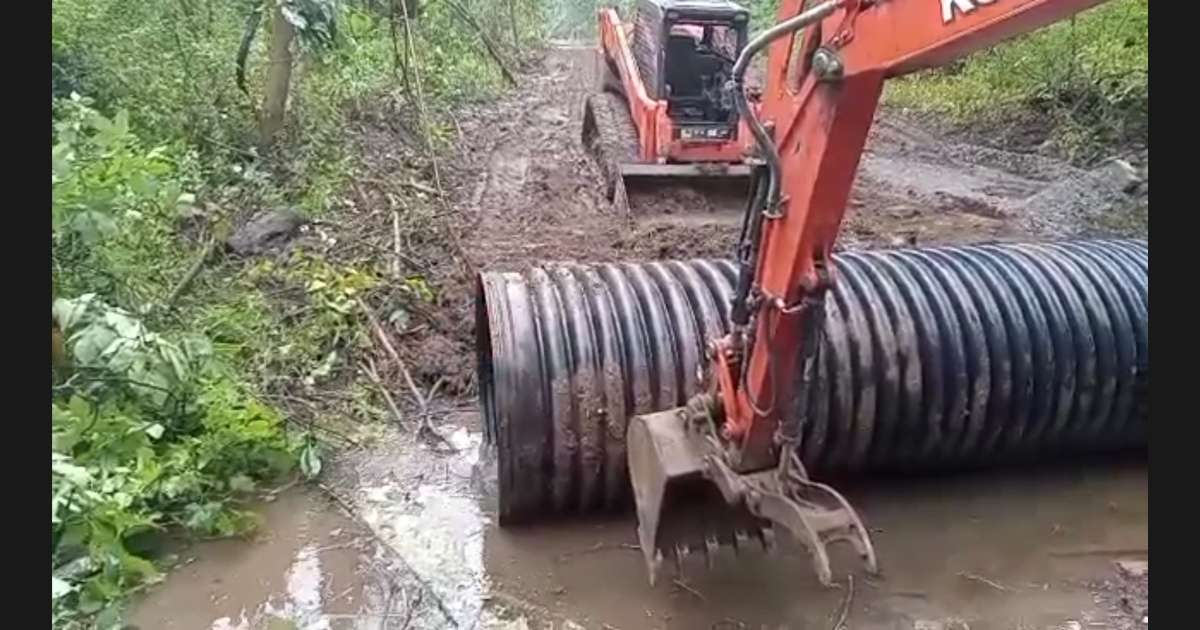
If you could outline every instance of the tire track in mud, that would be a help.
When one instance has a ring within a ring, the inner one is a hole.
[[[470,182],[472,193],[460,209],[475,222],[465,242],[473,264],[480,268],[517,268],[538,260],[581,260],[602,261],[658,258],[688,251],[687,255],[719,255],[728,251],[732,240],[702,220],[689,217],[675,224],[672,220],[634,221],[615,212],[604,195],[603,177],[581,144],[582,105],[593,86],[591,46],[559,46],[549,50],[538,71],[524,76],[522,89],[501,101],[466,113],[463,125],[465,144],[459,151],[466,158],[457,171],[459,181]],[[683,186],[650,193],[644,204],[662,208],[662,214],[682,214],[692,211],[710,212],[721,226],[735,224],[735,217],[716,217],[703,195]]]
[[[587,72],[581,67],[589,48],[553,48],[542,61],[540,71],[524,77],[522,90],[497,103],[470,112],[464,125],[466,144],[459,153],[469,158],[465,171],[459,171],[462,179],[476,178],[469,206],[462,209],[475,223],[466,240],[469,255],[476,266],[517,265],[535,259],[562,258],[580,254],[578,247],[593,233],[607,229],[595,172],[578,143],[578,120]]]

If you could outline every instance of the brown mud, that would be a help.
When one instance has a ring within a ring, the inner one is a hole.
[[[649,588],[631,514],[512,530],[496,528],[491,462],[473,400],[473,275],[479,269],[510,270],[549,260],[607,261],[729,256],[736,236],[741,207],[687,186],[634,192],[633,215],[617,214],[608,203],[599,171],[579,143],[583,97],[591,90],[589,47],[559,46],[521,75],[521,89],[498,101],[455,110],[456,152],[436,173],[445,202],[410,206],[388,181],[410,177],[412,163],[433,177],[402,124],[386,116],[367,117],[361,129],[365,177],[356,184],[356,212],[375,221],[343,239],[391,257],[391,211],[432,207],[433,230],[404,244],[403,263],[420,271],[437,296],[396,339],[420,389],[438,391],[425,411],[440,439],[389,426],[373,444],[342,450],[318,487],[295,491],[263,506],[264,528],[257,540],[199,544],[185,563],[135,605],[129,621],[141,628],[616,628],[829,629],[845,614],[843,627],[867,630],[1148,628],[1147,577],[1121,574],[1115,560],[1144,560],[1148,543],[1145,462],[1062,463],[1045,469],[881,482],[845,489],[872,531],[884,575],[874,578],[855,572],[852,589],[821,590],[803,553],[787,545],[773,558],[750,552],[707,571],[700,563]],[[1139,189],[1121,169],[1084,170],[1044,158],[949,141],[887,110],[876,121],[855,188],[839,247],[853,248],[1061,237],[1096,233],[1096,219],[1141,201]],[[428,184],[406,187],[412,197],[440,198]],[[857,565],[841,553],[833,557],[836,576]],[[271,616],[286,618],[293,625],[269,626]]]

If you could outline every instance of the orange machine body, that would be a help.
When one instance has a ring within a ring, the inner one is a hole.
[[[745,160],[747,152],[754,144],[744,121],[739,121],[736,137],[731,140],[681,139],[675,122],[668,114],[667,100],[653,98],[642,80],[630,43],[633,25],[623,23],[614,9],[606,8],[598,11],[599,29],[599,50],[602,60],[608,63],[618,74],[637,136],[639,162],[655,164],[680,163],[740,163]]]

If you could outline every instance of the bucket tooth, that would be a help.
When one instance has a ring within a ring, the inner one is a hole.
[[[743,530],[737,530],[734,534],[733,546],[739,553],[750,548],[750,538],[748,533]]]
[[[771,527],[766,527],[759,530],[759,538],[765,553],[770,554],[774,552],[776,548],[776,541],[774,529]]]
[[[665,559],[661,550],[656,549],[647,554],[649,581],[651,588],[655,585],[657,576]]]
[[[709,533],[705,538],[705,557],[706,565],[709,570],[713,569],[715,565],[717,555],[719,551],[719,542],[715,533]]]
[[[690,547],[682,544],[675,545],[675,554],[674,552],[676,571],[676,576],[681,578],[684,574],[684,564],[687,558],[690,554]]]

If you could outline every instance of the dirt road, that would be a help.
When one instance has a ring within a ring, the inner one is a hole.
[[[855,573],[852,589],[820,590],[802,553],[790,548],[780,557],[747,556],[709,572],[697,566],[651,590],[647,585],[630,515],[514,531],[495,527],[488,450],[482,446],[473,393],[473,269],[515,269],[538,260],[629,260],[727,256],[733,243],[736,216],[684,187],[638,201],[636,217],[618,216],[605,203],[598,174],[578,143],[581,98],[588,88],[586,49],[561,47],[522,76],[522,90],[500,101],[455,111],[459,156],[440,173],[451,200],[445,210],[448,249],[436,242],[412,244],[438,291],[438,307],[414,333],[399,340],[421,387],[441,386],[429,411],[442,440],[428,440],[388,427],[370,447],[343,451],[319,487],[288,492],[266,507],[264,531],[254,543],[221,542],[185,552],[196,558],[138,604],[131,619],[140,628],[773,628],[832,628],[844,610],[847,629],[1146,628],[1146,576],[1122,576],[1113,561],[1144,559],[1147,546],[1146,463],[1076,462],[1042,470],[890,482],[846,490],[872,529],[885,574],[877,580]],[[1137,203],[1145,185],[1120,164],[1087,172],[1049,159],[948,142],[899,116],[884,114],[876,126],[858,179],[842,245],[847,248],[1059,236],[1095,232],[1096,218]],[[405,139],[389,124],[379,124],[364,144],[364,162],[382,169]],[[835,567],[855,566],[835,556]]]

